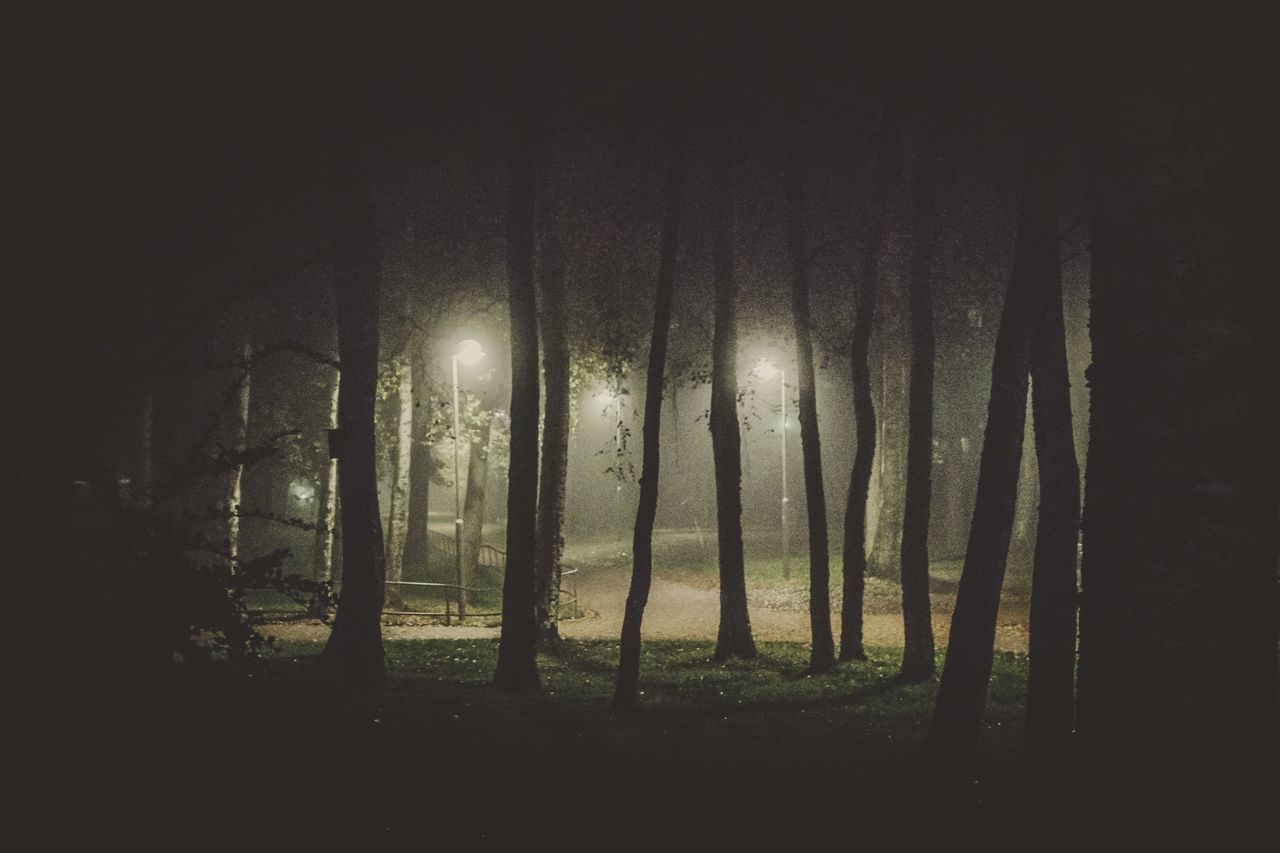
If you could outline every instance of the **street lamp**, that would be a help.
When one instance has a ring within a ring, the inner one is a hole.
[[[458,619],[465,617],[466,604],[465,599],[462,552],[463,527],[464,523],[461,501],[461,491],[459,471],[459,447],[461,439],[460,424],[458,363],[470,366],[478,364],[485,356],[483,348],[476,340],[467,339],[460,342],[455,353],[451,356],[452,366],[453,414],[454,424],[454,468],[455,514],[455,582],[458,588]]]
[[[763,381],[772,381],[775,377],[779,379],[782,422],[781,437],[781,521],[783,578],[789,579],[787,504],[789,500],[787,490],[787,461],[786,446],[787,424],[785,371],[775,365],[767,358],[760,358],[750,371],[754,377]]]

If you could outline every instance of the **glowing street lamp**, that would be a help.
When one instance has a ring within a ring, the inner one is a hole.
[[[751,375],[762,381],[771,381],[775,378],[779,378],[782,422],[781,439],[781,524],[783,576],[789,579],[787,504],[789,500],[787,490],[787,457],[786,450],[787,416],[786,405],[787,397],[785,377],[785,371],[775,365],[767,358],[760,358],[750,371]]]
[[[454,470],[453,474],[455,498],[455,582],[458,588],[458,615],[461,620],[466,614],[462,552],[463,527],[464,523],[462,509],[459,470],[459,445],[461,440],[459,402],[459,388],[458,365],[474,366],[480,362],[486,354],[478,341],[471,339],[467,339],[460,342],[455,353],[451,356],[452,366],[453,412],[454,426]]]

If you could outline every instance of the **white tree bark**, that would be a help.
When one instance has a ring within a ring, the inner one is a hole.
[[[233,449],[238,454],[243,454],[247,447],[248,429],[251,393],[252,363],[253,354],[252,343],[247,341],[243,344],[242,359],[242,377],[237,402],[236,419],[233,429]],[[241,523],[240,525],[240,507],[242,499],[242,483],[244,466],[242,460],[233,467],[230,474],[227,499],[228,513],[228,555],[233,573],[239,558]]]
[[[319,492],[316,540],[314,552],[313,578],[318,581],[329,581],[332,577],[332,564],[335,527],[336,523],[338,459],[330,456],[325,463]],[[331,390],[328,429],[337,429],[339,378],[336,370]]]
[[[397,364],[398,392],[398,416],[394,454],[386,546],[386,579],[388,583],[398,583],[403,578],[404,555],[408,523],[411,454],[412,448],[412,418],[413,408],[411,364],[408,358],[401,358]],[[388,594],[394,598],[399,598],[399,587],[392,587]]]

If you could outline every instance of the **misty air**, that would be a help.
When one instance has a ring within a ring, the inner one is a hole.
[[[40,580],[9,598],[59,650],[35,666],[32,790],[44,837],[163,845],[454,844],[836,844],[1055,840],[1109,826],[1174,838],[1198,823],[1240,833],[1274,808],[1277,728],[1276,270],[1263,210],[1274,206],[1273,50],[1247,22],[944,17],[607,5],[575,11],[537,7],[424,13],[424,21],[352,20],[85,21],[50,54],[47,107],[31,212],[54,233],[34,278],[17,284],[44,336],[10,362],[19,517],[11,575]]]

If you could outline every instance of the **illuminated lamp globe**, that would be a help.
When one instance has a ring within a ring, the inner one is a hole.
[[[761,380],[768,381],[776,378],[779,374],[779,369],[767,358],[761,358],[756,363],[751,370],[752,375]]]
[[[486,354],[479,342],[473,339],[467,339],[460,342],[454,357],[460,363],[466,366],[472,366],[478,363],[484,358]]]

